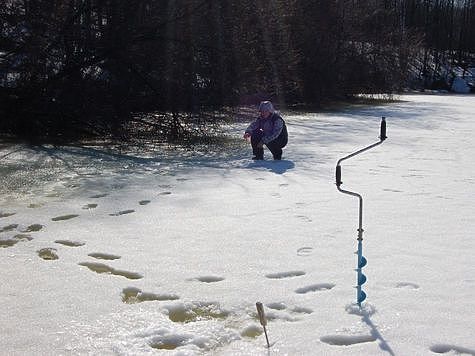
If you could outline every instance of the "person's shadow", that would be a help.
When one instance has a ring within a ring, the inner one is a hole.
[[[286,171],[294,168],[295,166],[294,162],[287,160],[257,160],[249,163],[247,167],[252,169],[259,168],[263,168],[273,172],[277,174],[282,174],[286,172]]]

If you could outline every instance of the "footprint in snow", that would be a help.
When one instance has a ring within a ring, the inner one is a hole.
[[[297,255],[300,256],[307,256],[312,254],[313,252],[313,247],[302,247],[297,250]]]
[[[150,203],[152,201],[148,200],[141,200],[140,202],[139,200],[139,205],[146,205]]]
[[[25,230],[22,230],[22,232],[36,232],[40,231],[43,227],[43,225],[39,224],[31,224],[33,225],[29,225]]]
[[[18,226],[18,224],[11,224],[6,226],[1,229],[0,228],[0,233],[5,232],[11,231],[17,228]]]
[[[54,221],[62,221],[67,220],[78,217],[80,215],[74,214],[70,214],[68,215],[64,215],[52,218],[51,220]]]
[[[87,210],[93,209],[97,208],[98,204],[90,203],[92,204],[87,204],[82,207],[82,209]]]
[[[266,317],[267,321],[271,322],[275,321],[279,321],[294,322],[299,320],[299,318],[288,313],[287,311],[283,310],[268,308],[266,311]],[[257,321],[259,318],[257,312],[253,312],[251,316]]]
[[[131,209],[127,209],[129,210],[125,210],[114,213],[108,214],[111,216],[118,216],[128,214],[135,212],[135,210]]]
[[[345,346],[355,345],[356,344],[376,341],[375,337],[371,335],[328,335],[320,338],[321,341],[330,345]]]
[[[313,310],[309,308],[296,306],[290,309],[289,309],[292,313],[303,314],[309,314],[313,313]],[[267,304],[266,305],[269,309],[278,310],[283,310],[288,309],[287,305],[285,303],[281,302],[276,302]]]
[[[44,260],[55,260],[59,259],[58,255],[56,253],[57,250],[54,248],[43,248],[37,251],[39,257],[43,259]]]
[[[169,333],[171,334],[162,335],[154,337],[153,341],[149,344],[152,348],[160,350],[174,350],[179,347],[185,346],[188,344],[193,344],[196,346],[201,347],[194,342],[193,343],[194,336],[190,334],[175,334]],[[205,348],[204,343],[201,348]]]
[[[26,240],[31,241],[32,239],[32,237],[28,235],[24,234],[18,234],[8,239],[0,239],[0,248],[6,248],[14,246],[16,244],[21,241]]]
[[[86,243],[77,241],[63,240],[55,240],[55,244],[56,243],[70,247],[78,247],[86,245],[84,244]]]
[[[442,354],[447,353],[451,353],[452,355],[452,351],[457,354],[464,354],[471,355],[475,356],[475,349],[471,349],[464,347],[454,345],[450,344],[436,344],[432,346],[431,345],[430,349],[432,352]]]
[[[122,295],[122,301],[127,304],[132,304],[139,303],[147,301],[169,301],[176,300],[180,299],[179,296],[172,294],[159,294],[144,292],[137,288],[133,287],[123,288]]]
[[[89,198],[95,199],[104,197],[108,195],[107,193],[103,193],[101,194],[94,195],[90,197]]]
[[[118,270],[104,264],[99,263],[83,262],[78,264],[81,266],[84,266],[91,270],[91,271],[95,272],[99,274],[110,274],[125,277],[125,278],[134,280],[144,278],[141,274],[133,272]]]
[[[292,311],[292,312],[300,314],[312,314],[313,312],[313,310],[309,308],[303,307],[299,307],[297,306],[290,310]]]
[[[189,279],[192,281],[199,281],[205,283],[213,283],[223,281],[225,278],[217,276],[200,276],[195,278]]]
[[[388,192],[398,193],[402,193],[404,191],[394,189],[386,188],[384,189],[383,190],[383,191]]]
[[[395,287],[397,288],[412,289],[419,289],[419,285],[418,285],[414,283],[408,282],[399,282],[401,283],[397,283]]]
[[[6,213],[0,212],[0,218],[8,217],[17,214],[13,212],[14,213]]]
[[[300,294],[306,294],[311,292],[324,291],[329,290],[335,287],[337,285],[330,283],[318,283],[320,284],[315,284],[304,287],[299,288],[295,290],[295,293]]]
[[[88,256],[98,259],[105,260],[114,260],[119,259],[122,257],[120,256],[110,254],[100,253],[89,253]]]
[[[303,307],[296,306],[290,309],[284,302],[274,302],[266,304],[266,307],[272,311],[267,311],[267,318],[270,320],[274,320],[278,319],[286,321],[294,321],[299,320],[290,314],[310,314],[313,313],[313,310]],[[283,313],[282,311],[287,311]],[[286,312],[291,312],[289,314]]]
[[[45,203],[32,203],[27,206],[27,207],[32,209],[39,208],[45,205]]]
[[[294,277],[301,276],[307,274],[303,271],[286,271],[288,272],[283,272],[267,274],[266,277],[270,279],[281,279]]]
[[[313,220],[307,216],[303,215],[296,215],[296,217],[305,222],[312,222]]]
[[[277,310],[284,310],[288,307],[282,302],[273,302],[275,303],[270,303],[266,304],[266,307],[270,309]]]

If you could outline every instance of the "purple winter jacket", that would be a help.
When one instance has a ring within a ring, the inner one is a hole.
[[[246,133],[252,134],[255,130],[262,129],[264,133],[262,140],[262,144],[266,144],[276,139],[280,134],[283,128],[284,122],[282,118],[278,114],[274,112],[269,117],[265,119],[260,117],[253,122],[249,125],[245,132]]]

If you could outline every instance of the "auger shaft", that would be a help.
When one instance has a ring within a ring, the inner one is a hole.
[[[362,272],[362,268],[368,263],[362,253],[363,245],[362,247],[363,235],[363,199],[360,194],[347,190],[341,188],[342,183],[341,178],[341,163],[346,160],[368,150],[382,143],[387,138],[386,133],[386,124],[385,117],[382,117],[380,129],[380,141],[363,148],[342,158],[337,162],[336,171],[336,181],[337,189],[342,193],[357,197],[359,200],[359,221],[358,234],[357,267],[356,272],[357,270],[357,304],[361,309],[361,304],[366,298],[366,293],[362,290],[362,286],[367,280],[366,276]]]

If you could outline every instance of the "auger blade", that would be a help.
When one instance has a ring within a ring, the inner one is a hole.
[[[363,291],[362,290],[359,294],[358,299],[358,303],[362,303],[366,298],[367,297],[365,292]]]
[[[358,283],[360,286],[364,284],[367,280],[367,277],[363,274],[362,274],[359,276]]]
[[[362,256],[359,262],[358,268],[364,268],[362,267],[366,266],[367,262],[366,258],[363,256]]]

